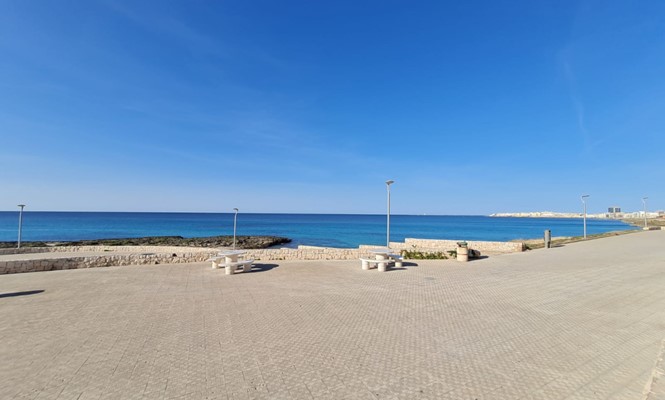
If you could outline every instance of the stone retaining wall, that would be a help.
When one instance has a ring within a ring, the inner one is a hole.
[[[0,254],[20,254],[68,252],[72,253],[95,252],[103,254],[48,259],[48,255],[41,259],[27,260],[0,261],[0,274],[86,268],[135,265],[200,262],[205,261],[217,253],[218,249],[190,247],[136,246],[64,246],[59,247],[12,249],[1,249]],[[375,245],[362,245],[357,248],[338,248],[303,246],[297,248],[259,249],[247,250],[247,257],[257,261],[302,260],[355,260],[373,255],[367,250],[378,247]],[[448,240],[412,239],[407,238],[404,243],[391,242],[391,248],[397,253],[401,250],[428,252],[445,252],[457,248],[457,241]],[[469,247],[485,253],[523,252],[523,243],[468,241]]]
[[[207,253],[218,250],[216,249],[197,247],[167,246],[117,246],[98,245],[94,246],[65,246],[33,247],[26,247],[19,249],[14,248],[8,249],[0,249],[0,255],[7,254],[26,254],[58,252],[116,252],[149,253],[162,253],[203,252]]]
[[[181,263],[200,262],[205,261],[211,257],[215,252],[202,252],[157,253],[135,254],[115,254],[45,259],[27,260],[0,261],[0,274],[6,274],[70,269],[91,268],[114,266]]]
[[[296,249],[289,248],[273,249],[264,249],[248,250],[247,257],[259,260],[343,260],[358,259],[364,252],[359,249],[345,248],[335,248],[308,246],[300,246]]]
[[[0,255],[22,254],[26,254],[39,253],[49,252],[50,251],[46,248],[38,247],[29,247],[25,248],[19,248],[21,249],[13,248],[4,248],[0,249]]]
[[[457,241],[451,240],[417,239],[407,238],[404,243],[396,242],[391,242],[390,247],[397,250],[402,250],[428,252],[443,252],[457,249]],[[511,253],[524,251],[524,244],[521,242],[504,242],[482,241],[467,241],[469,248],[478,250],[482,253]]]

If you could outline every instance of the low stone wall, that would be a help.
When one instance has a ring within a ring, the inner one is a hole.
[[[188,252],[128,254],[109,254],[89,256],[26,260],[0,261],[0,274],[6,274],[58,270],[118,266],[179,263],[202,262],[210,258],[215,252],[208,251],[206,252],[196,251],[198,252]]]
[[[2,249],[2,254],[61,253],[100,253],[102,254],[67,257],[58,257],[29,260],[0,261],[0,274],[100,267],[155,264],[202,262],[207,260],[217,253],[219,249],[189,247],[137,246],[65,246],[61,247],[10,249]],[[372,245],[362,245],[357,248],[336,248],[309,246],[300,246],[296,248],[258,249],[247,250],[247,258],[254,258],[257,262],[287,260],[355,260],[372,256],[369,250],[380,246]],[[456,249],[458,241],[448,240],[414,239],[407,238],[404,243],[392,242],[390,247],[398,254],[401,250],[427,252],[444,252]],[[485,253],[506,253],[523,251],[523,243],[501,242],[468,241],[469,247]]]
[[[139,253],[164,253],[203,252],[208,253],[212,251],[216,251],[216,249],[197,247],[165,246],[114,246],[98,245],[96,246],[65,246],[33,247],[26,247],[18,249],[14,248],[8,249],[0,249],[0,255],[13,254],[55,253],[62,252],[72,253],[89,252],[113,252],[120,253],[124,252]]]
[[[361,245],[356,249],[346,249],[310,246],[301,245],[296,249],[283,248],[277,249],[248,250],[248,257],[258,260],[348,260],[373,256],[368,250],[381,246],[373,245]],[[444,252],[457,249],[457,241],[450,240],[416,239],[408,238],[403,242],[391,242],[390,247],[398,254],[401,250],[430,252]],[[508,242],[474,241],[467,241],[469,248],[492,254],[520,252],[524,251],[524,243]]]
[[[28,247],[24,248],[19,248],[21,249],[13,248],[4,248],[0,249],[0,255],[24,254],[41,253],[48,252],[48,248],[34,247]]]
[[[458,241],[451,240],[417,239],[407,238],[404,243],[398,242],[390,242],[390,248],[398,250],[416,251],[427,252],[442,252],[456,250]],[[480,251],[482,253],[511,253],[524,251],[524,244],[520,242],[504,242],[482,241],[467,241],[469,248]]]
[[[259,260],[343,260],[358,259],[363,252],[359,249],[347,248],[336,248],[307,246],[300,246],[296,249],[289,248],[271,249],[264,249],[248,250],[247,257]]]

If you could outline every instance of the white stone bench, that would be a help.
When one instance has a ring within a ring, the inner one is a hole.
[[[247,272],[251,270],[251,265],[254,263],[255,259],[243,260],[239,260],[235,262],[225,263],[225,257],[214,257],[208,260],[212,262],[212,269],[225,268],[226,275],[234,274],[237,270],[239,266],[243,266],[242,271]]]
[[[370,259],[360,258],[361,263],[363,271],[364,270],[368,270],[373,266],[371,265],[376,264],[379,271],[384,272],[386,271],[388,264],[392,263],[392,261],[388,259],[382,260]]]
[[[401,268],[403,259],[401,255],[390,254],[388,258],[380,260],[374,259],[360,258],[363,271],[364,270],[368,270],[376,263],[378,271],[383,272],[387,270],[390,265],[394,264],[396,268]]]
[[[224,262],[224,257],[213,257],[207,260],[207,261],[212,263],[212,269],[216,269],[220,266],[218,265]]]
[[[212,262],[212,269],[216,269],[220,267],[224,267],[227,257],[223,256],[214,256],[207,260],[208,262]],[[238,257],[237,262],[243,261],[242,257]]]
[[[397,254],[390,254],[388,255],[389,259],[394,260],[396,264],[396,267],[402,267],[402,264],[403,258],[401,255]]]

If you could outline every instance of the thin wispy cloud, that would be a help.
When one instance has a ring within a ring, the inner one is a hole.
[[[193,54],[204,56],[212,56],[225,61],[234,61],[242,59],[260,63],[272,68],[285,69],[294,67],[293,65],[278,57],[267,49],[254,45],[246,44],[242,46],[234,45],[231,39],[224,36],[208,34],[185,22],[177,12],[166,7],[158,10],[152,8],[149,12],[137,10],[137,2],[125,2],[108,0],[104,3],[111,9],[137,26],[147,31],[178,43]],[[217,15],[218,24],[223,24],[225,15]],[[251,25],[251,20],[246,22]]]
[[[181,20],[172,17],[163,13],[158,9],[150,9],[150,12],[142,12],[135,9],[136,3],[132,2],[109,1],[103,3],[115,12],[130,21],[134,24],[156,35],[162,35],[171,40],[175,40],[175,42],[185,46],[192,51],[221,57],[228,56],[228,51],[225,51],[225,44],[191,27]]]
[[[602,139],[594,139],[590,131],[587,126],[586,119],[586,113],[583,101],[578,89],[578,85],[576,79],[571,63],[568,56],[563,55],[562,66],[572,106],[576,116],[578,132],[582,140],[584,147],[584,152],[589,153],[593,152],[593,150],[604,142]]]

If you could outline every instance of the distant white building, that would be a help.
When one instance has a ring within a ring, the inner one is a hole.
[[[607,218],[622,218],[621,209],[620,207],[616,206],[611,206],[613,207],[608,207],[608,211]]]

